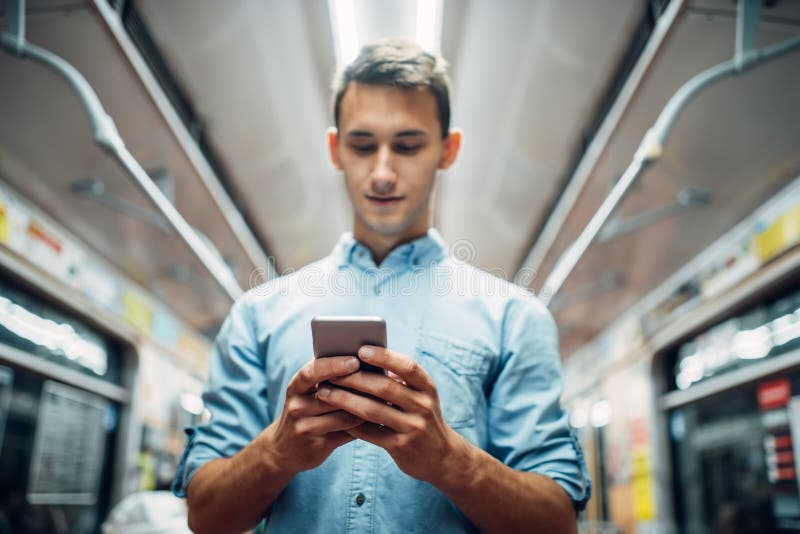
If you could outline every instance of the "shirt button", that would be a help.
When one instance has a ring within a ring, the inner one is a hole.
[[[363,493],[359,493],[356,498],[356,503],[359,507],[362,506],[365,502],[366,498],[364,494]]]

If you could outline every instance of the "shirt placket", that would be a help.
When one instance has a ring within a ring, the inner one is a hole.
[[[398,276],[391,273],[381,273],[376,275],[373,284],[373,294],[377,297],[383,297],[386,292],[391,288],[392,281],[391,280],[392,276]]]
[[[374,446],[362,441],[354,441],[354,447],[351,482],[348,499],[347,527],[346,532],[371,533],[375,531],[374,521],[375,497],[379,481],[378,462],[378,456],[379,450]],[[389,292],[392,282],[390,278],[398,275],[391,272],[373,271],[367,273],[372,294],[365,301],[366,307],[365,312],[385,317],[388,310],[386,304],[392,296]]]
[[[375,500],[375,475],[377,471],[375,448],[369,444],[361,441],[354,441],[353,445],[354,449],[352,461],[351,483],[349,488],[346,532],[373,533],[373,523]]]

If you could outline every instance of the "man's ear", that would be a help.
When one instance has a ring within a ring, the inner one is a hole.
[[[338,153],[338,130],[334,127],[329,127],[326,132],[329,154],[332,165],[336,170],[341,171],[342,169]]]
[[[459,151],[461,143],[462,135],[461,130],[454,128],[449,131],[448,135],[444,140],[444,149],[441,160],[438,167],[441,170],[447,170],[455,161]]]

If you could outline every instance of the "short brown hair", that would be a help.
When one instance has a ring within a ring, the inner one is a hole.
[[[450,81],[447,72],[447,63],[440,55],[423,50],[417,43],[406,39],[393,38],[365,45],[361,50],[357,58],[336,75],[332,83],[332,96],[331,105],[335,125],[338,129],[341,102],[350,82],[403,88],[428,87],[436,98],[438,119],[442,130],[442,139],[448,136],[450,121]]]

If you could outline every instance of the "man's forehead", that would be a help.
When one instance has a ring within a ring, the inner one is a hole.
[[[425,130],[415,129],[409,129],[407,130],[401,130],[393,133],[394,137],[405,138],[423,136],[429,134]],[[374,137],[374,132],[368,130],[350,129],[344,133],[349,137],[355,138],[364,137]]]
[[[389,134],[396,136],[406,136],[426,134],[432,134],[438,127],[437,105],[433,93],[426,87],[402,88],[388,86],[353,83],[347,88],[342,100],[340,110],[340,133],[347,135]]]

